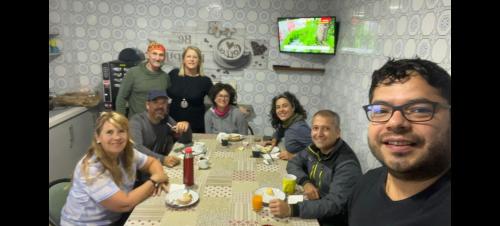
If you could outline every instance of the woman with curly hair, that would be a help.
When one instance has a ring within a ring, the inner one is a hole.
[[[216,83],[210,90],[208,95],[213,105],[213,106],[205,112],[205,125],[206,133],[217,133],[221,132],[228,133],[237,133],[247,135],[248,133],[248,123],[243,114],[236,105],[237,95],[235,89],[231,85],[223,83]]]
[[[311,129],[305,121],[307,114],[303,107],[295,96],[291,93],[287,91],[273,98],[270,114],[270,121],[275,131],[272,139],[270,143],[273,147],[283,140],[284,146],[279,155],[279,159],[287,160],[291,159],[296,153],[305,149],[308,145],[312,143],[311,136],[310,137]]]
[[[159,161],[136,150],[129,135],[128,119],[118,112],[103,112],[97,120],[92,143],[84,157],[78,162],[73,175],[71,188],[61,214],[61,225],[122,225],[127,215],[122,213],[130,212],[134,207],[152,195],[159,195],[162,189],[167,190],[168,179]],[[137,168],[152,175],[149,179],[133,190]]]

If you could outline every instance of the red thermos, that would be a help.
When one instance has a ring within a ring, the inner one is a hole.
[[[185,150],[185,152],[183,162],[183,181],[186,186],[191,186],[194,184],[193,160],[193,156],[191,147],[187,147]]]

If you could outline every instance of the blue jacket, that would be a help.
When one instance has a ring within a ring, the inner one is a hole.
[[[279,142],[283,136],[285,141],[284,145],[287,151],[294,154],[299,152],[305,149],[308,145],[312,143],[311,135],[311,129],[303,119],[294,123],[288,128],[285,129],[280,126],[280,128],[276,130],[273,136]],[[284,135],[280,136],[280,130],[284,130]]]

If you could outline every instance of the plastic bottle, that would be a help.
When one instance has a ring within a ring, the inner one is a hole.
[[[183,181],[186,187],[187,186],[192,186],[194,183],[193,160],[193,156],[191,147],[187,147],[185,150],[185,152],[183,162]]]

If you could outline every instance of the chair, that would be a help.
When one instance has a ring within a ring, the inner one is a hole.
[[[250,125],[248,125],[249,134],[252,135],[254,135],[254,132]]]
[[[67,178],[58,179],[53,181],[49,183],[49,223],[54,226],[60,226],[60,217],[62,208],[66,201],[71,185],[71,179]]]

